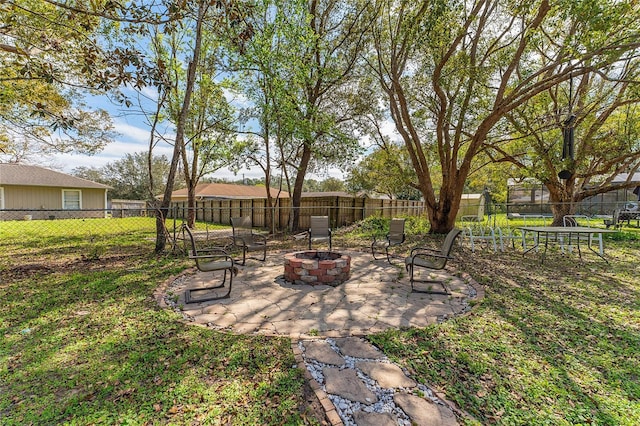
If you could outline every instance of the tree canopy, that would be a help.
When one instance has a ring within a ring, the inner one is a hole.
[[[111,186],[108,192],[111,199],[146,200],[151,200],[157,195],[163,191],[169,165],[169,161],[166,156],[158,155],[153,156],[151,168],[155,181],[160,183],[156,189],[158,194],[152,192],[150,176],[147,172],[148,168],[146,151],[132,154],[126,154],[122,159],[108,163],[104,166],[99,168],[91,167],[78,167],[73,170],[73,175],[86,179]]]
[[[462,192],[477,155],[483,150],[486,144],[504,140],[508,129],[505,125],[507,115],[528,102],[534,102],[540,94],[566,82],[573,76],[580,76],[635,60],[640,38],[638,5],[634,2],[563,2],[552,5],[546,0],[515,5],[498,1],[482,0],[471,3],[388,1],[382,0],[372,4],[378,17],[373,26],[375,53],[368,61],[386,98],[391,116],[408,152],[415,170],[419,188],[427,204],[432,231],[444,233],[453,227]],[[433,171],[440,173],[441,186],[436,188]]]
[[[88,105],[88,96],[109,94],[116,102],[131,103],[121,89],[152,87],[157,94],[157,109],[150,114],[150,123],[170,122],[176,133],[166,140],[174,147],[161,206],[166,210],[180,163],[189,187],[226,160],[232,144],[241,138],[251,153],[238,157],[262,168],[267,184],[277,179],[291,192],[294,206],[298,205],[308,173],[333,165],[347,168],[360,153],[365,140],[373,141],[375,149],[353,170],[351,184],[391,194],[419,195],[425,200],[432,232],[446,233],[453,226],[464,189],[483,187],[481,168],[493,161],[509,164],[509,171],[539,178],[549,188],[553,201],[570,206],[583,198],[612,188],[613,176],[638,170],[637,121],[640,4],[632,0],[588,2],[538,0],[534,2],[475,1],[335,0],[176,2],[166,0],[118,2],[107,1],[73,2],[14,0],[2,3],[0,34],[0,148],[15,159],[51,148],[95,152],[111,139],[111,127],[103,112]],[[572,112],[575,116],[575,156],[562,155],[562,125]],[[389,119],[400,139],[395,141],[380,132]],[[151,129],[148,160],[150,164],[156,139],[166,136]],[[570,103],[565,89],[572,80],[576,82],[575,95]],[[247,101],[236,113],[232,95]],[[242,137],[235,138],[235,126],[243,123]],[[565,170],[571,178],[558,179],[558,170]],[[297,229],[296,212],[290,226]],[[236,85],[222,83],[235,78]]]

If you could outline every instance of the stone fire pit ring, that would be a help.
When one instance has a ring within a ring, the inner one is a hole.
[[[343,283],[350,278],[350,268],[351,256],[337,252],[310,250],[290,253],[285,255],[284,262],[284,279],[293,284],[304,285],[327,285],[335,287]]]

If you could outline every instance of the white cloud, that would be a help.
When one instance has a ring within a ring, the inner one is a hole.
[[[138,125],[133,125],[121,120],[114,120],[114,127],[115,131],[119,133],[123,137],[130,143],[141,144],[147,145],[149,141],[150,135],[150,131],[148,128],[142,127]]]
[[[115,162],[124,158],[126,154],[131,154],[148,151],[148,139],[143,143],[133,143],[126,141],[118,140],[106,146],[104,150],[96,155],[72,154],[57,154],[52,156],[52,160],[57,164],[61,165],[64,172],[69,173],[75,168],[82,167],[100,168],[109,163]],[[173,154],[173,147],[167,144],[158,144],[154,149],[154,155],[164,155],[170,159]],[[131,130],[136,129],[133,125]]]
[[[242,93],[237,92],[224,87],[223,93],[227,101],[234,106],[238,108],[244,108],[248,107],[252,105],[251,101]]]
[[[381,126],[381,133],[390,137],[390,139],[394,141],[398,141],[401,140],[400,134],[397,132],[395,124],[392,119],[386,119]]]

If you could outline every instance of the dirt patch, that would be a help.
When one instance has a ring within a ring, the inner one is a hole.
[[[72,260],[66,259],[47,259],[37,263],[24,263],[14,266],[9,266],[1,272],[0,270],[0,275],[5,279],[17,279],[28,278],[35,275],[44,275],[53,274],[59,272],[68,272],[69,270],[80,271],[88,271],[109,268],[124,268],[131,264],[131,255],[113,255],[111,256],[104,256],[96,259],[78,258]]]

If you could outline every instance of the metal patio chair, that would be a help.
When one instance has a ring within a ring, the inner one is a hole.
[[[411,250],[410,254],[405,260],[405,266],[410,275],[410,280],[412,292],[450,295],[451,293],[446,287],[442,280],[422,279],[416,279],[414,276],[417,268],[422,268],[428,270],[441,270],[445,268],[448,260],[452,259],[450,255],[454,242],[461,232],[460,228],[454,228],[447,234],[440,250],[429,248],[417,247]],[[419,290],[415,288],[415,283],[423,283],[440,284],[444,291],[435,291],[430,288],[423,290]]]
[[[379,240],[374,237],[374,239],[371,245],[371,249],[374,259],[378,260],[375,254],[380,253],[384,250],[388,262],[391,263],[389,248],[401,244],[405,241],[405,219],[394,218],[390,220],[389,228],[389,232],[384,239]]]
[[[329,252],[332,248],[332,233],[331,229],[329,225],[329,216],[311,216],[310,221],[310,227],[308,233],[308,246],[310,250],[312,247],[312,243],[319,242],[327,242],[329,246]]]
[[[231,218],[231,222],[233,229],[233,245],[241,249],[242,251],[242,261],[241,265],[245,265],[247,256],[247,252],[257,251],[262,252],[262,258],[254,258],[263,262],[266,258],[267,240],[265,236],[253,232],[252,222],[250,216],[244,216]]]
[[[233,276],[237,275],[238,271],[231,256],[222,247],[217,247],[198,249],[192,232],[186,224],[182,224],[181,230],[185,238],[189,237],[190,249],[188,252],[188,257],[194,260],[198,269],[203,272],[212,272],[223,271],[223,276],[222,283],[212,286],[189,289],[185,290],[185,303],[195,303],[221,299],[229,298],[232,287]],[[200,292],[222,288],[226,285],[227,272],[230,276],[227,291],[221,295],[216,294],[212,295],[208,295],[200,298],[194,298],[192,292]]]

